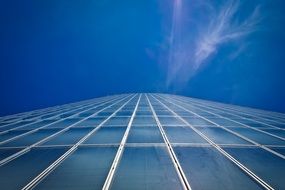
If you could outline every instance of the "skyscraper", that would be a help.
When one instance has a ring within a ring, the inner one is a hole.
[[[0,189],[7,189],[137,189],[251,189],[285,189],[285,118],[284,114],[230,105],[185,97],[165,94],[124,94],[105,97],[13,115],[0,118]]]

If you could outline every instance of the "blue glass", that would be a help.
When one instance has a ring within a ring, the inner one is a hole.
[[[285,141],[279,139],[271,136],[249,128],[232,128],[230,129],[252,140],[257,142],[258,143],[265,145],[285,145]]]
[[[14,137],[25,133],[29,131],[30,130],[13,130],[15,131],[10,131],[6,133],[0,135],[0,142],[7,140]]]
[[[106,116],[107,117],[113,114],[113,111],[104,111],[100,112],[96,115],[101,116]]]
[[[2,160],[20,151],[21,150],[23,149],[19,148],[12,148],[6,149],[7,148],[3,149],[0,149],[0,160]]]
[[[154,114],[150,111],[137,111],[136,114],[138,116],[151,116]]]
[[[269,148],[285,156],[285,147],[279,147],[273,148],[271,147]]]
[[[125,132],[126,128],[127,127],[103,127],[98,130],[85,141],[84,144],[103,144],[116,143],[120,143],[123,136]]]
[[[80,147],[53,171],[36,186],[35,189],[48,189],[46,190],[55,189],[74,189],[97,190],[101,189],[107,176],[116,153],[117,148],[115,147]]]
[[[2,122],[1,120],[0,125],[0,127],[4,125],[7,125],[11,122]]]
[[[42,119],[46,119],[54,116],[58,114],[49,114],[39,117]]]
[[[149,116],[135,116],[134,120],[133,121],[133,125],[156,125],[156,122],[154,118]]]
[[[30,124],[26,126],[21,128],[21,130],[29,130],[39,128],[54,122],[58,120],[52,119],[54,120],[45,120],[32,124]]]
[[[130,117],[132,115],[133,111],[120,111],[116,113],[116,116],[129,116]]]
[[[285,129],[285,124],[283,123],[284,124],[278,123],[273,123],[275,124],[271,124],[271,125],[281,128]],[[285,122],[284,120],[283,122]],[[268,127],[268,126],[267,125],[267,127]]]
[[[128,125],[130,118],[131,117],[112,117],[104,124],[107,125]]]
[[[270,133],[278,136],[281,137],[285,138],[285,130],[273,129],[262,129],[262,130]]]
[[[128,136],[127,143],[163,143],[163,139],[159,130],[158,127],[131,127],[130,131]]]
[[[18,127],[31,123],[36,121],[20,121],[22,122],[6,125],[8,126],[4,126],[0,127],[0,132],[3,131],[4,131],[16,128],[17,127]]]
[[[219,125],[226,126],[224,127],[237,126],[241,126],[241,125],[235,122],[222,118],[211,118],[208,120],[210,120],[215,123]]]
[[[24,146],[28,146],[33,144],[51,135],[52,135],[60,130],[61,129],[42,129],[37,131],[19,138],[15,140],[9,142],[2,145],[0,146],[5,147],[13,147]]]
[[[72,125],[80,120],[81,119],[77,119],[74,118],[70,119],[66,119],[50,125],[46,128],[65,128],[70,126],[71,125]]]
[[[94,112],[88,111],[86,112],[84,112],[77,115],[77,117],[87,117],[93,114],[94,114]]]
[[[90,131],[95,128],[72,128],[68,130],[67,131],[56,136],[43,144],[44,145],[69,145],[77,143],[78,141],[90,132]]]
[[[213,125],[212,123],[204,119],[195,117],[183,117],[183,119],[184,119],[189,123],[194,126],[198,125],[198,126],[200,125],[205,126],[209,126]]]
[[[162,125],[184,125],[186,124],[177,117],[159,117],[159,120]]]
[[[97,117],[95,118],[90,118],[83,121],[77,124],[76,125],[76,126],[85,127],[95,127],[103,122],[106,118],[104,117]]]
[[[197,129],[213,141],[218,144],[252,144],[247,141],[246,141],[239,137],[221,128],[215,127],[206,127],[200,128],[202,127],[197,127]]]
[[[158,110],[157,112],[156,110],[156,114],[159,116],[174,116],[173,113],[167,110]]]
[[[111,189],[119,189],[130,190],[137,189],[135,190],[156,189],[170,190],[177,189],[183,189],[178,176],[172,162],[167,150],[165,147],[139,147],[141,148],[133,147],[126,147],[114,177]]]
[[[36,148],[6,164],[0,167],[0,185],[1,189],[6,189],[4,190],[13,189],[21,189],[26,185],[57,159],[68,149],[60,148],[49,149],[47,148]]]
[[[257,123],[252,121],[247,121],[249,122],[240,122],[243,123],[251,127],[258,128],[267,128],[271,126],[269,126],[261,123]]]
[[[285,163],[284,159],[281,158],[276,156],[271,153],[260,148],[226,148],[225,150],[233,156],[239,161],[253,172],[262,179],[274,188],[277,189],[285,189],[285,182],[284,178],[285,174]]]
[[[163,127],[163,128],[165,131],[168,138],[171,143],[207,143],[207,141],[206,141],[194,131],[189,127],[185,126],[187,127]]]
[[[244,173],[236,166],[229,160],[213,148],[211,147],[174,147],[174,150],[190,184],[193,189],[214,190],[229,189],[233,190],[248,189],[252,190],[257,189],[262,189],[248,176]]]

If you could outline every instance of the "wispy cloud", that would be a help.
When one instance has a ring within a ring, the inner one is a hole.
[[[172,25],[168,41],[168,46],[167,57],[165,61],[168,68],[167,83],[168,86],[178,81],[186,83],[193,76],[194,76],[204,63],[207,62],[210,57],[214,58],[215,54],[223,44],[232,43],[237,44],[250,34],[257,30],[261,19],[260,10],[260,6],[256,5],[251,12],[244,14],[240,1],[235,0],[225,1],[226,3],[221,6],[214,5],[213,1],[203,0],[195,3],[183,0],[172,0],[173,5],[172,20]],[[240,43],[235,54],[227,55],[233,59],[239,56],[239,54],[245,50],[247,46]],[[205,13],[196,20],[197,12],[202,12]],[[190,6],[191,10],[187,10]],[[192,3],[196,6],[191,6]]]
[[[225,5],[221,8],[217,15],[214,15],[208,25],[205,26],[206,30],[202,33],[200,35],[196,43],[195,58],[195,66],[198,68],[202,62],[206,60],[210,56],[217,51],[219,45],[240,39],[242,37],[244,37],[249,34],[256,30],[257,26],[261,19],[259,12],[260,12],[260,6],[255,7],[251,15],[246,18],[241,22],[236,21],[234,18],[238,11],[240,6],[240,1],[230,1]]]

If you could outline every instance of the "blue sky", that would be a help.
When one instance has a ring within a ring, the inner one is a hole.
[[[1,87],[0,100],[0,114],[4,115],[111,94],[131,92],[155,92],[172,93],[223,102],[277,111],[285,112],[285,74],[285,35],[284,31],[285,23],[285,2],[281,0],[222,1],[197,0],[125,0],[121,1],[109,0],[89,0],[83,1],[69,0],[29,1],[14,0],[0,2],[0,83]]]

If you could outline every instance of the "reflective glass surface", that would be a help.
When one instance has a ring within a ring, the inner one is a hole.
[[[102,189],[105,179],[108,173],[115,155],[117,148],[115,147],[82,147],[77,150],[70,156],[58,167],[42,181],[37,185],[35,189],[60,189],[96,189]]]
[[[214,190],[231,189],[260,189],[262,181],[266,182],[270,189],[285,189],[284,180],[285,172],[285,134],[283,128],[285,124],[285,114],[254,109],[168,94],[124,94],[104,97],[7,116],[0,117],[0,189],[10,190],[23,188],[30,183],[34,189],[102,189],[103,185],[112,189],[172,189]],[[252,178],[241,166],[245,167],[259,178]],[[47,169],[51,170],[44,175],[38,175]],[[52,164],[59,158],[57,164]]]
[[[180,182],[170,158],[165,147],[142,147],[138,148],[132,147],[127,147],[124,152],[122,159],[119,165],[112,184],[111,189],[170,189],[168,190],[177,189],[182,189]]]

